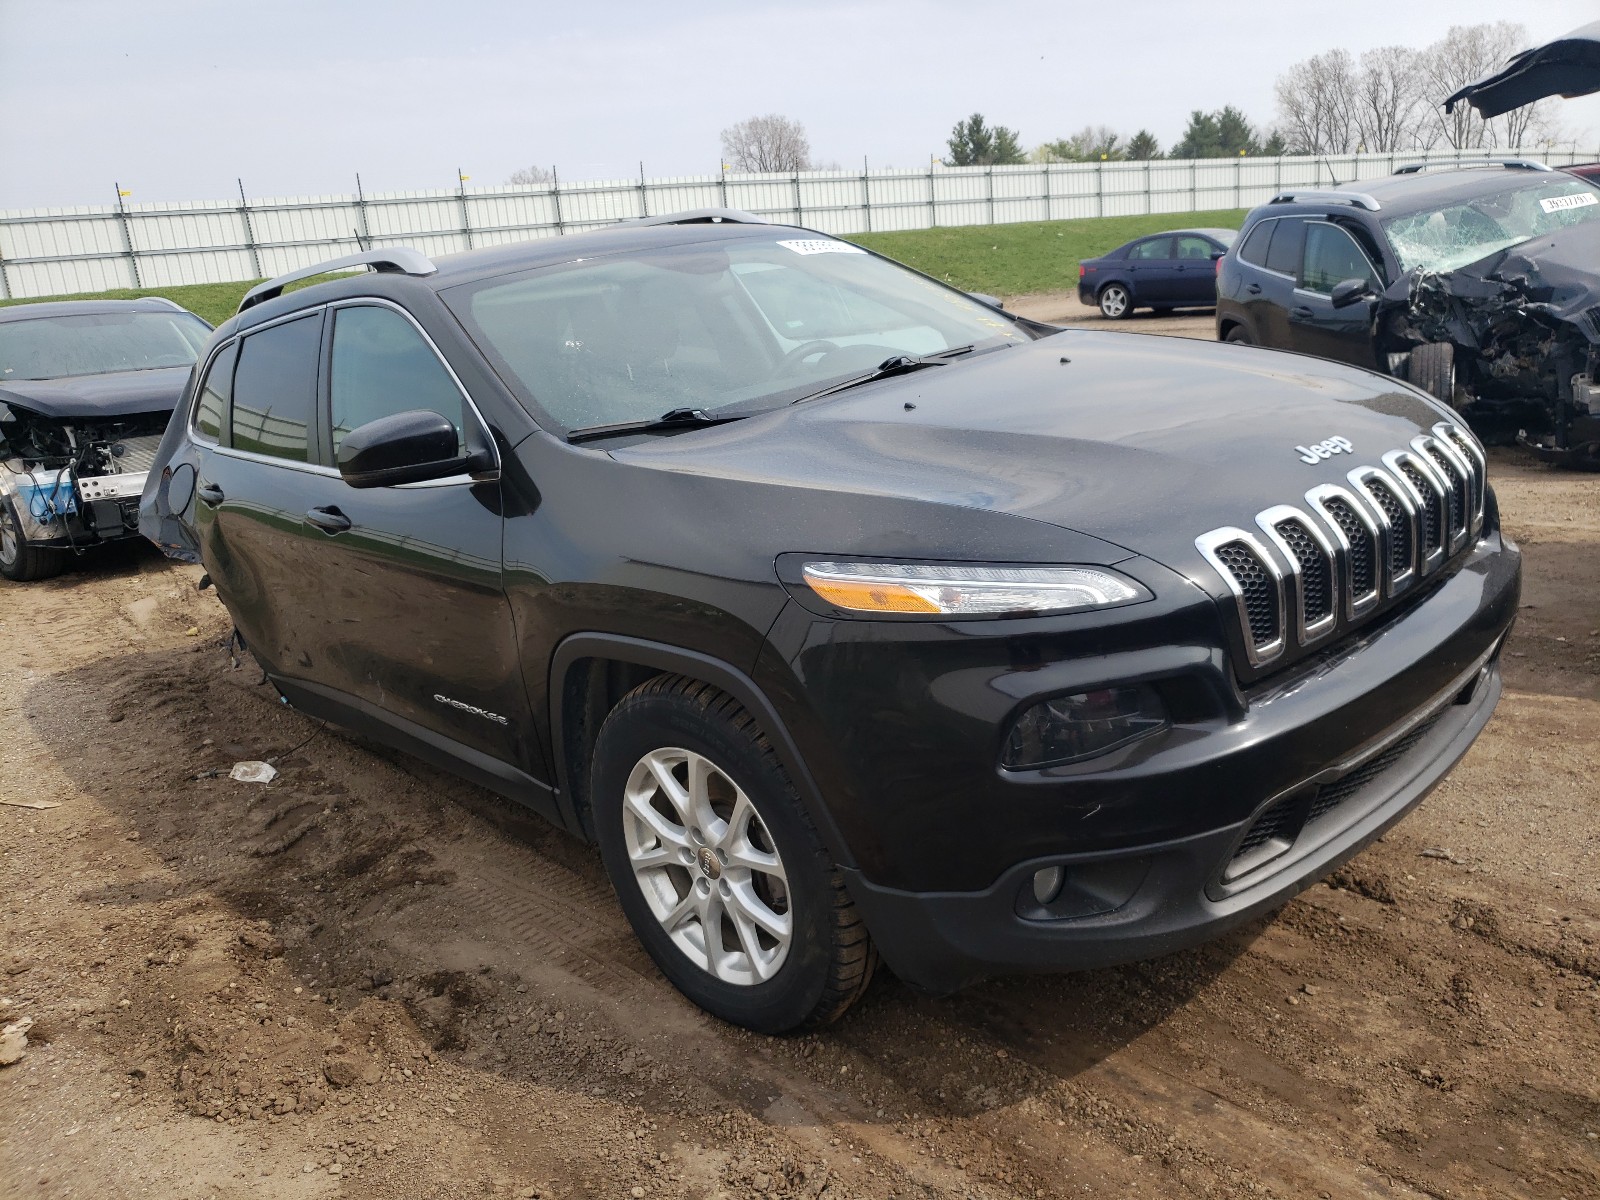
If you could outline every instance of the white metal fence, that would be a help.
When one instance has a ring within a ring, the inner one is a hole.
[[[529,188],[519,186],[308,197],[0,211],[0,299],[267,278],[365,247],[407,244],[431,255],[586,230],[629,219],[705,207],[729,207],[839,235],[938,227],[1248,207],[1263,203],[1280,188],[1378,176],[1408,161],[1454,162],[1483,156],[1481,151],[1377,155],[1084,163],[993,167],[644,178]],[[1577,150],[1540,155],[1554,167],[1599,157]]]

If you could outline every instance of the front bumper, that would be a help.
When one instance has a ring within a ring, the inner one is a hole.
[[[1266,802],[1247,820],[1191,837],[1090,855],[1053,855],[1016,864],[986,890],[957,893],[914,893],[876,886],[852,869],[845,876],[886,964],[906,983],[936,993],[952,991],[993,974],[1084,969],[1160,956],[1206,941],[1281,905],[1358,853],[1416,806],[1464,755],[1488,721],[1501,694],[1497,641],[1489,656],[1378,742],[1304,784],[1343,797],[1325,813],[1286,830],[1288,845],[1263,862],[1261,847],[1245,849],[1285,805],[1297,804],[1294,788]],[[1063,867],[1065,908],[1086,911],[1082,916],[1053,916],[1032,897],[1035,871]]]
[[[138,503],[148,474],[142,471],[111,475],[78,477],[70,472],[44,469],[22,471],[0,466],[0,496],[10,501],[24,536],[37,546],[74,547],[138,535]]]

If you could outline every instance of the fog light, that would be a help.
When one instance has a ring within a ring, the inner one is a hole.
[[[1034,897],[1040,905],[1047,905],[1055,899],[1061,890],[1064,877],[1063,868],[1059,865],[1040,869],[1034,873],[1032,883]]]
[[[1143,685],[1076,693],[1047,700],[1026,710],[1011,728],[1000,764],[1009,769],[1033,768],[1070,762],[1101,754],[1166,727],[1169,723],[1164,705],[1153,688]]]

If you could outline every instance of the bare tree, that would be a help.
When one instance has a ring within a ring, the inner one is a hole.
[[[1279,125],[1292,153],[1311,154],[1346,153],[1355,146],[1358,137],[1355,104],[1358,91],[1356,66],[1353,57],[1345,49],[1334,49],[1294,65],[1276,80],[1275,89],[1279,112]]]
[[[1468,103],[1457,104],[1452,113],[1444,114],[1441,101],[1469,83],[1500,68],[1512,56],[1529,45],[1525,26],[1504,21],[1467,26],[1452,26],[1444,37],[1424,50],[1419,57],[1430,107],[1445,143],[1460,150],[1503,147],[1514,149],[1537,141],[1547,128],[1549,107],[1545,102],[1529,105],[1487,122]]]
[[[507,179],[507,184],[512,185],[547,187],[553,182],[553,174],[551,170],[535,165],[531,165],[514,171]]]
[[[1431,146],[1438,136],[1437,124],[1427,110],[1417,52],[1411,48],[1397,45],[1369,50],[1361,56],[1353,108],[1353,118],[1360,147],[1368,152],[1377,153]]]
[[[721,139],[724,161],[735,169],[752,172],[793,172],[811,169],[811,149],[803,124],[778,114],[769,114],[744,120],[722,130]]]

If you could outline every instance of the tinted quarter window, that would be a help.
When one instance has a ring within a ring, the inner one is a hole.
[[[1267,220],[1260,222],[1253,228],[1240,249],[1239,256],[1243,261],[1258,266],[1266,266],[1269,245],[1272,237],[1273,227],[1279,222]]]
[[[1268,250],[1266,264],[1267,268],[1289,276],[1296,276],[1300,269],[1305,222],[1297,217],[1275,220],[1272,242]]]
[[[1155,238],[1134,245],[1128,252],[1128,258],[1141,260],[1170,258],[1172,239],[1168,238]]]
[[[195,433],[214,441],[220,440],[222,420],[231,396],[233,377],[238,351],[238,343],[234,342],[223,348],[215,357],[200,388],[193,422]]]
[[[234,378],[230,443],[234,448],[297,462],[309,462],[308,435],[312,419],[322,321],[320,312],[251,334],[243,339]]]
[[[1369,261],[1349,234],[1336,226],[1320,223],[1306,225],[1304,267],[1301,286],[1307,290],[1323,294],[1330,294],[1335,285],[1347,279],[1360,278],[1372,284],[1375,274]]]
[[[1220,248],[1204,238],[1195,236],[1184,236],[1176,239],[1176,258],[1186,260],[1210,260],[1212,253],[1220,253]]]
[[[457,429],[459,451],[464,418],[463,395],[433,350],[406,317],[391,309],[373,306],[339,308],[335,313],[330,378],[332,441],[335,453],[349,431],[383,416],[424,409],[445,416]]]

